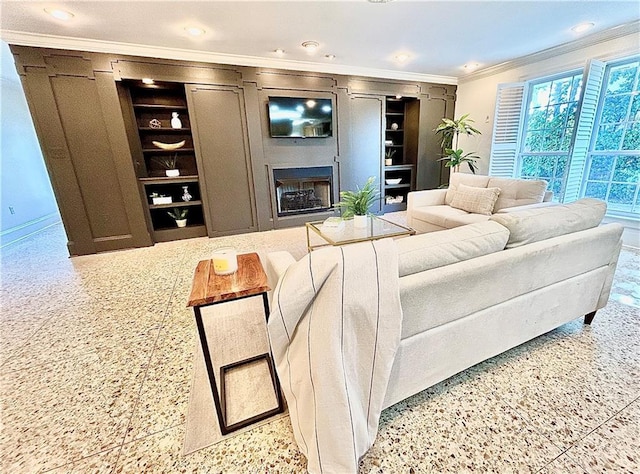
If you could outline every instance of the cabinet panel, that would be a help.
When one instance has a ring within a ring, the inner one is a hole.
[[[370,176],[376,177],[376,183],[380,184],[380,167],[382,152],[383,97],[352,96],[348,101],[349,112],[349,149],[347,155],[340,160],[340,190],[354,190],[358,186],[362,187]],[[381,211],[381,201],[377,200],[371,211],[377,213]]]
[[[243,92],[240,88],[222,88],[202,86],[187,86],[187,95],[192,123],[194,143],[203,186],[203,199],[210,236],[238,233],[257,230],[255,202],[248,144]]]

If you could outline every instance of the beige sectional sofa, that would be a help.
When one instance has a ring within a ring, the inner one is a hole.
[[[448,189],[438,189],[410,192],[407,199],[407,224],[420,233],[437,231],[488,220],[493,213],[512,212],[518,210],[552,205],[553,192],[546,190],[547,182],[543,180],[530,180],[503,178],[460,173],[452,173]]]
[[[615,224],[600,225],[607,205],[599,200],[585,198],[570,204],[526,209],[493,215],[487,220],[443,231],[416,235],[396,240],[398,253],[400,297],[403,315],[401,343],[395,357],[384,405],[388,407],[463,370],[582,316],[590,323],[596,311],[606,305],[622,243],[622,226]],[[278,279],[295,260],[286,251],[268,254],[267,265],[274,289]]]
[[[389,376],[370,387],[382,387],[380,407],[385,408],[448,378],[459,372],[582,316],[590,324],[596,311],[607,304],[621,245],[622,226],[618,224],[599,225],[606,210],[606,203],[593,199],[583,199],[570,204],[528,208],[491,215],[487,220],[442,231],[420,234],[395,240],[396,255],[384,257],[379,266],[392,281],[359,277],[357,282],[341,279],[347,265],[328,259],[323,271],[334,274],[338,280],[330,284],[321,279],[313,284],[317,296],[342,287],[342,294],[332,294],[333,301],[345,301],[345,287],[357,293],[392,288],[399,292],[400,326],[384,327],[379,354],[390,354]],[[367,377],[369,373],[360,356],[369,351],[367,331],[360,328],[358,343],[344,347],[339,341],[346,324],[368,329],[362,322],[371,317],[365,308],[369,300],[337,308],[337,318],[322,305],[315,306],[312,300],[298,324],[287,327],[287,336],[291,335],[293,350],[274,345],[274,355],[290,408],[296,441],[309,462],[310,472],[347,472],[356,470],[358,460],[374,442],[379,412],[375,411],[367,426],[360,421],[354,425],[353,406],[356,414],[371,404],[365,390],[346,388],[345,373],[351,373],[349,381]],[[267,267],[274,288],[278,281],[288,283],[290,299],[298,298],[291,291],[291,281],[304,287],[300,271],[329,253],[320,250],[298,262],[286,251],[267,255]],[[282,331],[271,331],[280,326],[281,308],[291,304],[282,301],[281,284],[274,291],[269,331],[272,342],[282,339]],[[334,403],[315,403],[316,394],[328,392],[332,401],[340,391],[335,387],[344,387],[340,414]],[[328,347],[342,346],[341,365],[330,357]],[[343,255],[358,251],[371,243],[365,242],[342,248]],[[379,316],[384,322],[397,321],[394,311]],[[306,400],[315,410],[300,412],[298,404]],[[304,432],[317,443],[307,444],[299,426],[306,427]],[[396,261],[398,271],[397,276],[385,263]],[[321,456],[324,463],[338,468],[317,468]],[[294,377],[288,368],[295,364],[301,367]],[[388,337],[398,339],[393,348],[386,345]],[[342,311],[342,325],[335,323]],[[324,420],[332,420],[329,427],[323,426]],[[344,313],[348,310],[348,323],[344,323]],[[338,337],[337,342],[326,338]]]

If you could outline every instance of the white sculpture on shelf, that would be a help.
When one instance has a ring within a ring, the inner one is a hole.
[[[175,129],[177,129],[182,128],[182,124],[181,121],[178,117],[178,113],[176,112],[172,112],[171,127]]]

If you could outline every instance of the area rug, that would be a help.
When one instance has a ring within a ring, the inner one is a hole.
[[[261,297],[253,297],[202,308],[203,322],[215,373],[219,375],[219,367],[270,351]],[[187,417],[183,454],[187,455],[196,451],[275,420],[287,415],[286,411],[226,435],[221,434],[201,347],[198,338],[194,352],[194,369]],[[227,408],[227,423],[231,424],[277,407],[277,401],[266,361],[262,360],[238,367],[226,372],[225,385]],[[220,390],[220,380],[217,378],[217,385]]]

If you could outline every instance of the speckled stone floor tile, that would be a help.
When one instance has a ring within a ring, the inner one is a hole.
[[[69,258],[63,228],[58,225],[1,250],[0,305],[0,473],[66,473],[305,472],[306,460],[296,447],[288,417],[281,418],[186,456],[182,452],[196,334],[192,311],[186,305],[195,265],[221,246],[233,246],[240,252],[290,251],[297,259],[307,253],[304,227],[212,239],[201,238],[157,244],[153,247]],[[359,473],[487,472],[554,473],[638,472],[640,372],[640,251],[623,249],[609,305],[598,313],[590,328],[577,320],[476,366],[382,412],[377,441],[361,462]],[[395,213],[401,224],[405,213]]]
[[[615,416],[600,426],[586,437],[575,444],[568,452],[570,456],[586,468],[587,472],[591,474],[610,472],[633,473],[640,472],[640,397]]]

